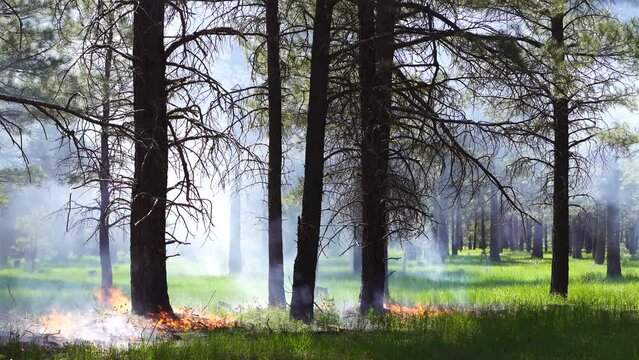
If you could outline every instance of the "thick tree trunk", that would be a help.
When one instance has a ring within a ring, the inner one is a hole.
[[[544,231],[542,223],[535,223],[534,228],[533,235],[532,258],[543,259],[543,241]]]
[[[607,228],[607,245],[608,249],[607,256],[607,278],[615,278],[622,277],[620,251],[620,219],[619,200],[620,202],[619,191],[620,184],[619,175],[619,171],[615,160],[615,164],[614,164],[608,185]]]
[[[267,55],[268,77],[269,130],[269,162],[268,185],[268,238],[269,260],[269,278],[268,282],[269,306],[280,307],[285,306],[283,257],[282,212],[281,187],[282,165],[282,100],[280,56],[280,32],[278,0],[266,0]]]
[[[113,284],[112,261],[110,251],[110,226],[109,222],[110,200],[110,182],[111,178],[110,171],[109,130],[108,126],[102,125],[100,135],[100,152],[99,175],[100,179],[99,228],[99,252],[101,268],[101,286],[104,298],[108,297]],[[102,95],[102,120],[106,123],[110,121],[111,117],[110,94],[111,76],[113,56],[113,50],[111,46],[113,42],[113,29],[107,31],[107,47],[105,52]],[[100,2],[99,4],[100,8],[104,4]]]
[[[553,214],[553,248],[550,293],[566,297],[568,293],[569,265],[569,159],[569,101],[565,94],[560,93],[553,100],[554,142],[554,149]],[[551,28],[552,38],[559,49],[555,61],[555,67],[560,68],[564,61],[563,49],[564,43],[564,18],[562,14],[551,18]]]
[[[229,250],[229,274],[240,274],[242,270],[241,243],[241,199],[239,191],[241,186],[239,183],[239,172],[235,172],[235,181],[230,198],[230,227]]]
[[[315,10],[311,65],[309,102],[307,116],[307,126],[304,181],[301,217],[298,220],[298,232],[297,255],[294,263],[293,284],[290,314],[292,318],[309,322],[313,320],[314,295],[319,245],[319,234],[321,222],[321,215],[324,169],[324,150],[326,119],[328,108],[328,87],[330,56],[330,31],[332,16],[333,0],[317,0]]]
[[[490,213],[491,217],[490,234],[490,260],[494,262],[500,262],[500,244],[499,233],[501,225],[500,212],[500,205],[498,200],[497,195],[493,195],[490,202]]]
[[[163,312],[173,313],[169,300],[166,273],[166,244],[165,240],[168,151],[168,138],[167,97],[165,71],[166,63],[163,45],[164,39],[164,2],[153,0],[140,0],[135,10],[134,17],[133,70],[134,82],[135,165],[131,209],[131,298],[133,312],[139,314]]]
[[[374,24],[366,17],[371,15],[372,0],[359,0],[360,39],[372,39],[370,30],[374,28],[374,41],[367,41],[374,45],[374,58],[365,57],[371,51],[370,44],[361,44],[360,49],[360,77],[362,91],[361,100],[362,108],[372,109],[368,118],[362,111],[362,136],[363,250],[362,284],[360,296],[360,313],[366,313],[371,310],[380,315],[384,310],[384,299],[387,294],[387,271],[388,217],[386,210],[388,191],[387,187],[391,114],[391,93],[394,47],[395,0],[377,0]],[[374,68],[374,79],[371,84],[370,77],[372,68]],[[373,60],[375,65],[366,64]]]

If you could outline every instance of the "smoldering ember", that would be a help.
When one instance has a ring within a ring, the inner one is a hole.
[[[0,359],[636,359],[639,355],[639,31],[639,2],[628,0],[270,0],[254,1],[232,0],[0,0]]]

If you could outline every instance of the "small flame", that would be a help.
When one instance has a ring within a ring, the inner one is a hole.
[[[96,299],[100,304],[103,304],[111,307],[114,312],[122,314],[129,312],[131,308],[130,301],[128,297],[121,288],[110,288],[105,290],[100,288],[94,288],[93,292]]]
[[[198,331],[209,331],[221,328],[230,328],[236,326],[236,321],[230,317],[223,317],[212,314],[208,314],[196,313],[193,309],[187,308],[181,308],[173,314],[162,312],[158,314],[152,315],[152,319],[156,321],[157,328],[163,331],[175,331],[179,332]]]
[[[473,311],[457,308],[418,304],[411,307],[393,303],[383,305],[389,314],[404,317],[431,317],[464,312],[471,312]]]
[[[45,332],[62,336],[67,337],[75,333],[78,327],[77,323],[72,317],[69,313],[61,313],[54,309],[48,314],[40,318],[40,322],[42,325],[42,330]]]

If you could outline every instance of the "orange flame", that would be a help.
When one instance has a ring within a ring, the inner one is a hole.
[[[93,292],[96,299],[99,303],[109,306],[117,313],[125,313],[129,312],[131,308],[130,301],[128,297],[121,288],[110,288],[106,290],[106,291],[100,288],[94,288]]]
[[[48,314],[40,318],[40,322],[42,325],[42,331],[49,332],[59,334],[63,336],[67,336],[74,333],[78,326],[69,313],[60,313],[54,309]]]
[[[431,317],[444,315],[458,313],[459,313],[465,310],[452,307],[430,306],[419,304],[410,307],[401,305],[394,303],[386,304],[385,303],[384,307],[388,312],[389,314],[398,316],[403,317]]]
[[[169,330],[181,332],[194,331],[210,331],[215,329],[235,327],[236,323],[234,319],[229,317],[222,317],[211,314],[204,314],[196,313],[193,309],[187,308],[181,308],[173,314],[162,312],[158,314],[152,315],[152,317],[156,322],[156,327],[163,331],[169,331]]]

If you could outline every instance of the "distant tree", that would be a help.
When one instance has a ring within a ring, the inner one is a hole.
[[[499,232],[501,225],[501,221],[500,206],[497,194],[493,194],[490,200],[490,214],[491,218],[490,229],[490,260],[494,262],[500,262],[500,243]]]

